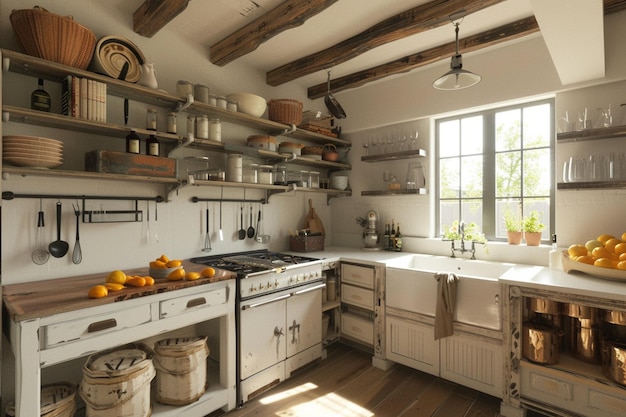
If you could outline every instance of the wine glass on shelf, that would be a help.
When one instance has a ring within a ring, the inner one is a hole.
[[[401,152],[405,150],[405,144],[408,139],[407,134],[408,133],[404,130],[403,130],[398,137],[398,151]]]
[[[417,142],[417,138],[418,140],[419,132],[414,128],[410,130],[409,138],[410,142],[409,144],[410,150],[416,150],[418,149]]]
[[[393,153],[395,149],[395,144],[396,140],[395,136],[392,131],[392,134],[387,134],[386,141],[386,153]]]

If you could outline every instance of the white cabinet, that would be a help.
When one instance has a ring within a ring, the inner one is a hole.
[[[375,285],[376,281],[375,276],[375,268],[347,263],[341,263],[341,300],[342,304],[341,331],[342,336],[370,346],[374,346],[374,315]]]
[[[435,341],[434,336],[434,328],[433,323],[425,323],[412,319],[388,315],[386,316],[386,359],[396,362],[433,375],[439,376],[440,359],[439,350],[439,341]]]
[[[153,417],[172,416],[201,417],[217,409],[229,410],[235,407],[235,342],[234,309],[235,283],[233,279],[200,285],[114,302],[91,300],[93,307],[72,307],[70,303],[56,304],[52,301],[45,306],[33,305],[32,298],[45,297],[44,292],[37,283],[8,285],[4,289],[4,303],[8,312],[6,334],[15,357],[15,396],[17,417],[39,416],[41,376],[42,368],[53,367],[77,358],[85,358],[90,354],[132,342],[149,340],[185,329],[211,332],[210,341],[218,347],[209,358],[209,389],[198,401],[187,406],[169,406],[153,403]],[[88,300],[82,291],[68,291],[78,304]],[[80,288],[83,277],[76,277],[71,287]],[[39,314],[46,308],[53,313]],[[47,289],[55,282],[46,282]],[[63,282],[74,279],[64,278]]]

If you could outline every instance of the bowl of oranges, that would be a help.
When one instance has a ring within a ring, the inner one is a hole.
[[[182,260],[173,260],[169,259],[166,255],[162,255],[158,258],[157,258],[149,263],[149,276],[150,276],[156,279],[166,278],[175,271],[182,268]]]
[[[610,234],[603,234],[594,239],[589,240],[584,244],[576,244],[570,245],[566,251],[563,251],[563,268],[565,272],[574,271],[578,271],[603,278],[626,281],[626,231],[621,236],[617,237]]]

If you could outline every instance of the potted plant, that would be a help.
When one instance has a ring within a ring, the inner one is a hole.
[[[537,211],[532,211],[529,216],[523,218],[523,224],[524,238],[527,246],[538,246],[540,243],[543,229],[545,228],[545,224],[542,223],[540,219],[540,213]]]
[[[514,216],[510,211],[507,211],[504,216],[505,224],[505,228],[507,232],[507,239],[509,244],[514,245],[519,245],[522,240],[522,222],[517,215]]]

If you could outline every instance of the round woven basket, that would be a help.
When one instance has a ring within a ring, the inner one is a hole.
[[[293,99],[278,99],[268,101],[268,116],[270,120],[282,123],[299,125],[302,120],[303,103]]]
[[[96,42],[95,34],[90,30],[74,21],[72,17],[66,17],[55,14],[37,6],[32,9],[24,9],[11,11],[10,20],[19,45],[26,54],[77,68],[86,69],[92,58]]]

